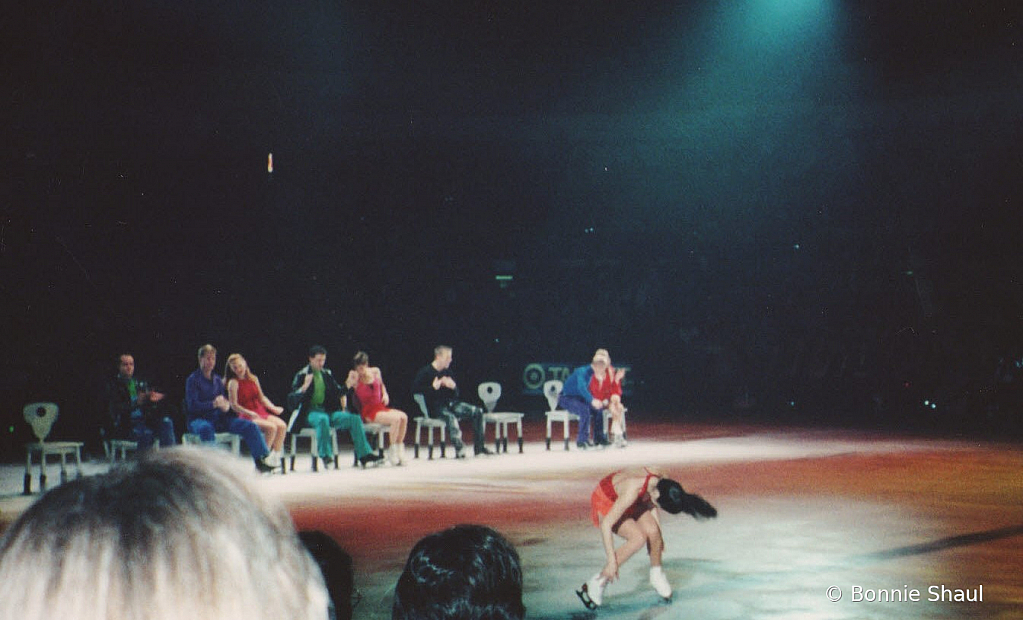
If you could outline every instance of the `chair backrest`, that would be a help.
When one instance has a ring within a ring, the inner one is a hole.
[[[295,408],[291,413],[289,419],[286,432],[291,434],[294,424],[296,423],[299,413],[299,408]]]
[[[58,416],[59,410],[58,406],[54,403],[50,402],[38,402],[27,404],[23,409],[23,415],[25,420],[32,428],[34,434],[41,444],[49,434]]]
[[[502,393],[502,389],[500,384],[496,382],[484,382],[479,384],[478,389],[478,396],[484,404],[489,414],[493,412]]]
[[[544,395],[547,399],[551,411],[557,410],[558,400],[563,388],[563,382],[559,380],[549,380],[544,383],[543,388]]]
[[[412,395],[414,400],[419,407],[422,413],[422,417],[430,418],[428,408],[425,399],[424,395],[421,393],[413,393]]]

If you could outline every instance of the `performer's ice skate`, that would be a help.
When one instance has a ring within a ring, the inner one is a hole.
[[[387,453],[388,461],[394,466],[398,466],[402,464],[401,462],[398,445],[397,444],[393,444],[388,447]]]
[[[603,590],[608,580],[599,573],[588,581],[584,583],[576,593],[587,608],[593,610],[602,605]]]
[[[649,579],[650,583],[659,595],[666,600],[670,600],[672,595],[672,589],[661,567],[659,566],[655,566],[650,569]]]

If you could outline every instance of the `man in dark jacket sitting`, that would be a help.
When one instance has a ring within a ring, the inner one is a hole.
[[[164,398],[164,394],[152,388],[148,382],[134,376],[135,362],[132,354],[124,353],[118,357],[118,374],[106,384],[106,398],[108,405],[108,426],[102,430],[103,440],[124,439],[137,442],[139,449],[148,449],[158,439],[163,447],[174,446],[176,440],[172,418],[158,405]]]
[[[430,417],[447,421],[448,435],[456,450],[456,458],[463,458],[465,450],[461,431],[458,424],[458,419],[469,419],[474,426],[474,451],[476,455],[492,453],[485,447],[482,417],[484,409],[458,399],[459,391],[450,369],[453,357],[453,349],[442,344],[434,349],[435,359],[419,370],[413,381],[412,394],[423,394]]]
[[[346,403],[345,392],[334,378],[330,370],[324,367],[327,353],[324,347],[318,345],[309,348],[308,365],[295,374],[292,384],[292,390],[288,397],[288,404],[291,409],[300,409],[296,425],[312,427],[317,430],[317,452],[326,464],[333,461],[334,455],[330,433],[332,428],[350,431],[356,455],[363,465],[380,460],[367,441],[361,417],[345,410]]]

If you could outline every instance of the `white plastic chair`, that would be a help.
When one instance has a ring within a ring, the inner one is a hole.
[[[609,437],[609,428],[611,423],[612,415],[608,409],[602,410],[603,426],[603,430],[605,438]],[[622,432],[623,436],[627,432],[626,425],[626,415],[628,412],[628,408],[624,408],[621,421]]]
[[[439,428],[441,458],[445,458],[446,446],[446,421],[430,417],[424,395],[420,393],[413,393],[413,398],[422,412],[422,416],[418,416],[414,418],[416,424],[414,450],[414,458],[418,459],[421,441],[421,432],[423,427],[427,428],[428,442],[428,459],[432,460],[433,456],[434,442],[434,430]]]
[[[31,495],[31,477],[32,457],[34,453],[40,453],[40,491],[46,491],[46,477],[45,468],[47,455],[59,455],[61,460],[61,484],[67,482],[66,459],[68,455],[74,455],[77,471],[77,477],[81,478],[81,454],[82,442],[44,442],[59,414],[59,408],[54,402],[38,402],[25,405],[23,409],[23,417],[30,426],[39,443],[31,443],[26,445],[27,454],[23,494]]]
[[[364,422],[363,427],[368,439],[368,435],[375,435],[378,454],[382,459],[384,457],[385,445],[385,435],[389,436],[390,426],[377,423],[370,423]],[[359,461],[356,457],[356,463]]]
[[[116,461],[119,454],[122,461],[127,459],[128,451],[134,452],[138,450],[138,443],[130,440],[116,439],[111,439],[103,442],[104,449],[110,465]],[[159,440],[153,446],[159,445]]]
[[[240,443],[241,443],[240,436],[227,432],[215,433],[214,443],[218,445],[228,446],[235,456],[239,456],[241,452]],[[200,435],[192,433],[184,433],[182,436],[182,444],[189,445],[202,445]]]
[[[390,426],[377,423],[363,421],[363,428],[368,440],[370,435],[374,435],[376,439],[375,441],[377,448],[378,454],[383,460],[385,449],[385,435],[389,436]],[[358,399],[356,398],[353,403],[358,407]],[[358,466],[358,458],[356,455],[354,461]],[[355,415],[361,415],[356,410]],[[375,442],[369,441],[371,444]]]
[[[495,426],[495,451],[500,453],[503,445],[503,452],[508,453],[508,429],[510,424],[516,424],[517,430],[519,453],[523,453],[522,421],[524,414],[519,412],[493,412],[502,393],[502,389],[500,384],[496,382],[484,382],[478,385],[478,395],[488,411],[483,416],[483,429],[485,437],[487,423],[492,422]]]
[[[546,412],[546,449],[550,451],[552,432],[552,422],[563,422],[564,446],[566,451],[570,449],[569,430],[570,422],[579,422],[579,416],[563,409],[558,409],[558,400],[563,388],[563,382],[559,380],[549,380],[544,383],[543,390],[549,404],[550,410]]]
[[[298,417],[299,409],[295,408],[292,412],[289,418],[287,429],[287,434],[290,439],[288,457],[290,461],[290,470],[294,471],[298,445],[298,439],[309,439],[309,452],[311,459],[311,467],[314,472],[318,471],[318,455],[317,450],[318,434],[316,429],[311,427],[305,427],[295,432],[293,428]],[[331,435],[334,458],[334,466],[336,470],[338,466],[338,447],[337,434],[335,429],[331,428]]]

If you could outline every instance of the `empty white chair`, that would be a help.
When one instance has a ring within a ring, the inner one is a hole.
[[[483,414],[483,428],[485,436],[487,422],[492,422],[495,426],[495,451],[499,453],[503,450],[506,454],[508,449],[508,429],[510,424],[516,424],[517,430],[519,453],[523,453],[522,421],[524,414],[519,412],[495,412],[494,410],[502,393],[501,385],[496,382],[484,382],[478,385],[478,393],[479,397],[487,409],[487,413]]]
[[[563,388],[563,382],[558,380],[549,380],[544,383],[543,389],[549,405],[550,410],[546,412],[546,449],[550,451],[552,432],[552,422],[563,422],[564,446],[566,451],[570,449],[569,430],[570,422],[579,422],[579,416],[563,409],[558,409],[558,400]]]
[[[428,459],[432,459],[434,444],[434,430],[439,428],[441,458],[445,458],[446,446],[446,421],[430,417],[424,395],[420,393],[414,393],[413,397],[422,412],[422,416],[418,416],[414,418],[416,424],[414,450],[414,458],[418,459],[421,440],[421,432],[423,427],[427,428],[428,440]]]
[[[82,442],[44,442],[58,416],[59,408],[55,403],[49,402],[28,403],[23,409],[23,417],[30,426],[39,443],[31,443],[26,445],[27,456],[23,491],[25,495],[31,494],[31,475],[32,457],[34,453],[40,453],[40,487],[42,491],[46,490],[46,477],[45,468],[47,455],[59,455],[61,460],[61,483],[67,482],[66,459],[68,455],[74,455],[77,471],[77,477],[81,477],[81,454]]]

